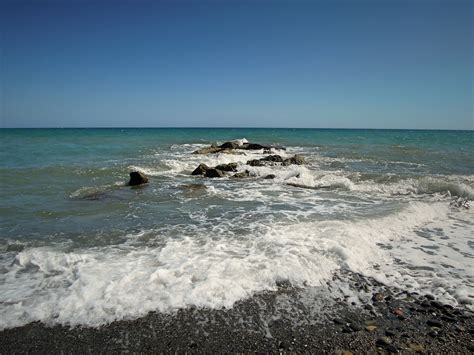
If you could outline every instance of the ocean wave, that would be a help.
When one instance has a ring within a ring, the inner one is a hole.
[[[440,225],[449,225],[449,208],[443,203],[411,203],[407,208],[386,217],[357,221],[328,221],[282,224],[259,225],[251,235],[212,234],[221,229],[216,224],[211,231],[206,229],[194,230],[194,234],[170,238],[158,231],[147,231],[148,239],[153,232],[162,242],[160,247],[135,244],[131,235],[131,243],[118,246],[99,247],[69,252],[65,249],[49,247],[25,249],[18,252],[13,260],[1,260],[3,272],[0,276],[0,328],[14,327],[34,321],[41,321],[50,324],[87,325],[96,326],[116,320],[137,318],[151,311],[167,311],[190,306],[215,308],[230,307],[237,301],[262,290],[274,290],[278,280],[288,280],[296,286],[319,286],[330,281],[333,274],[339,270],[344,269],[375,278],[384,283],[414,290],[435,292],[448,301],[455,302],[471,291],[453,292],[462,280],[454,277],[446,278],[444,287],[437,285],[437,290],[432,290],[430,280],[412,274],[410,269],[396,262],[391,250],[379,247],[380,243],[394,243],[406,240],[408,235],[417,238],[415,231],[436,219]],[[221,230],[229,230],[226,223]],[[437,263],[434,256],[430,262]]]

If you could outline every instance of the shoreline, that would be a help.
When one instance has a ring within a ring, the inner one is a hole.
[[[230,309],[206,309],[191,307],[171,313],[152,313],[134,320],[121,320],[96,328],[87,327],[49,326],[36,322],[19,327],[0,331],[0,353],[96,352],[108,351],[179,352],[287,352],[350,353],[371,352],[433,352],[470,353],[474,351],[474,313],[466,309],[439,304],[431,295],[423,296],[389,288],[378,284],[376,289],[370,288],[371,298],[358,307],[353,306],[349,297],[328,300],[324,303],[317,293],[312,293],[305,289],[293,288],[288,282],[281,282],[277,291],[267,291],[238,302]],[[375,281],[352,275],[349,285],[351,289],[372,287]],[[315,309],[310,306],[314,303],[319,303]]]

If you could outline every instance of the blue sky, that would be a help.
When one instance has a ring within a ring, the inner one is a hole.
[[[1,59],[0,76],[1,94],[0,121],[1,127],[128,127],[294,127],[474,129],[473,104],[473,1],[442,0],[398,1],[394,0],[368,1],[349,0],[323,1],[133,1],[121,2],[0,0]]]

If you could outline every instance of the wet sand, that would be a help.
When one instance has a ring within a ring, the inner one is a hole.
[[[34,323],[0,332],[0,353],[32,353],[71,352],[75,353],[94,352],[186,352],[190,353],[243,352],[266,352],[356,353],[375,352],[474,353],[474,322],[473,313],[462,307],[456,308],[438,303],[433,297],[409,293],[377,285],[371,280],[368,288],[363,278],[353,275],[350,287],[367,290],[371,296],[363,305],[353,306],[347,296],[322,302],[317,293],[309,293],[304,289],[297,289],[286,283],[280,283],[278,291],[264,292],[235,304],[233,308],[216,310],[188,308],[170,314],[152,313],[135,320],[118,321],[98,328],[55,326],[47,326],[40,323]],[[317,306],[311,308],[312,296]]]

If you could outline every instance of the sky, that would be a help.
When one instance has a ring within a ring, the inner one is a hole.
[[[0,0],[0,127],[262,127],[474,129],[473,88],[473,0],[398,0],[268,1],[196,1],[99,1],[71,0],[42,1]]]

